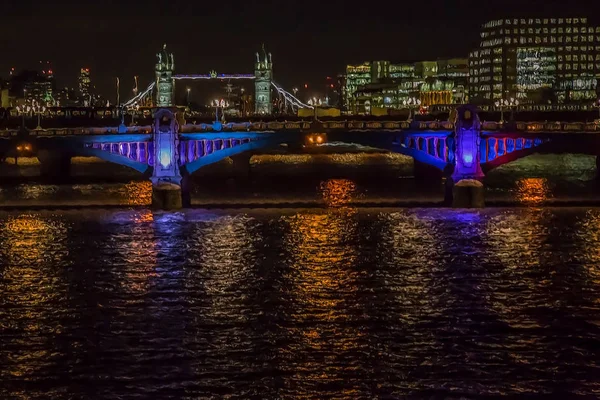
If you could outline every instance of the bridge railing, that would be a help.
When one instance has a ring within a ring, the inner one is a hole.
[[[95,127],[89,128],[65,128],[43,129],[38,129],[30,130],[27,132],[29,136],[78,136],[120,134],[118,127]],[[127,128],[126,134],[148,134],[152,132],[152,126],[135,126]],[[20,132],[20,130],[0,130],[0,137],[12,137],[17,136]]]
[[[600,132],[600,124],[595,122],[527,122],[505,123],[490,121],[486,121],[482,123],[482,131],[513,131],[515,130],[519,132]]]
[[[348,120],[346,121],[330,121],[318,122],[323,129],[332,130],[360,130],[364,131],[385,130],[449,131],[454,130],[454,123],[446,121],[366,121]],[[263,131],[299,131],[309,130],[314,127],[314,121],[276,121],[266,122],[258,121],[256,122],[235,122],[222,124],[218,129],[213,123],[191,124],[185,124],[180,127],[180,132],[185,133]],[[518,122],[509,124],[490,121],[481,123],[483,131],[492,132],[512,131],[537,133],[538,132],[557,132],[600,133],[600,123],[594,122]],[[81,135],[144,134],[152,133],[152,125],[126,127],[126,132],[119,132],[119,127],[89,127],[38,129],[28,131],[30,136],[66,136]],[[19,130],[0,130],[0,137],[18,136]]]
[[[532,132],[600,132],[600,125],[593,122],[517,122],[516,127],[517,131]]]

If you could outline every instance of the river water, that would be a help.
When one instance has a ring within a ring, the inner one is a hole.
[[[446,399],[511,397],[598,398],[600,390],[600,206],[549,207],[551,199],[594,201],[596,183],[582,178],[587,169],[554,179],[539,172],[507,171],[493,178],[488,194],[518,206],[469,211],[433,207],[397,208],[390,203],[408,197],[426,199],[439,194],[437,184],[422,186],[408,178],[392,178],[393,187],[350,173],[336,178],[321,170],[326,179],[297,179],[279,192],[263,181],[238,190],[233,182],[212,180],[196,184],[194,202],[214,206],[169,213],[149,211],[145,182],[54,185],[35,183],[1,186],[5,208],[0,210],[0,399],[160,399],[233,398],[284,399],[335,398],[343,399],[406,398]],[[273,200],[268,208],[216,208],[217,199],[230,198],[232,204],[249,202],[258,195]],[[295,204],[293,188],[301,195],[308,207]],[[383,198],[391,201],[384,207],[370,206]],[[275,208],[277,198],[290,200]],[[58,194],[63,201],[49,202]],[[97,207],[72,207],[94,203]]]

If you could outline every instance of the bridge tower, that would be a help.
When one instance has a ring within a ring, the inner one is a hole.
[[[271,94],[272,70],[272,58],[271,53],[267,54],[263,45],[262,51],[263,53],[263,60],[261,61],[259,53],[256,53],[255,74],[255,114],[271,114],[272,112]]]
[[[172,52],[170,55],[166,50],[166,43],[161,52],[157,53],[157,62],[155,66],[156,84],[157,91],[156,96],[156,107],[173,107],[173,101],[175,86],[173,75],[174,67],[174,58]]]

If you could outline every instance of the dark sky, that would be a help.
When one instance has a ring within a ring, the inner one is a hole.
[[[131,2],[122,1],[4,0],[0,6],[0,76],[6,77],[11,66],[21,69],[34,68],[39,60],[52,60],[59,85],[75,85],[79,67],[86,66],[92,69],[92,80],[101,93],[112,98],[115,77],[121,77],[123,93],[132,87],[133,75],[140,75],[140,86],[145,86],[152,79],[156,53],[165,42],[175,55],[176,73],[206,73],[213,68],[219,72],[252,73],[255,54],[263,42],[273,55],[275,80],[287,89],[305,83],[322,85],[326,76],[342,72],[346,64],[378,59],[401,61],[465,56],[477,44],[480,25],[489,19],[516,16],[586,16],[590,18],[600,13],[597,0],[428,0],[394,1],[340,0],[300,1],[294,0],[272,1],[183,0]]]

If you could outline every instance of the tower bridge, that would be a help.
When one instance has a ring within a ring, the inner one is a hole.
[[[155,69],[156,80],[150,83],[147,88],[123,104],[124,109],[130,109],[138,105],[143,104],[149,99],[153,99],[153,94],[156,90],[161,91],[174,90],[175,81],[198,80],[253,80],[255,85],[255,115],[270,115],[273,111],[271,94],[273,90],[284,100],[284,107],[296,112],[299,108],[313,108],[313,106],[304,103],[295,96],[284,89],[273,80],[273,65],[271,52],[267,54],[263,45],[262,56],[257,52],[254,67],[254,74],[226,74],[213,71],[207,74],[174,75],[174,55],[167,53],[165,44],[162,51],[157,54],[158,62]],[[161,106],[160,98],[158,94],[154,105]]]
[[[319,134],[327,137],[327,141],[362,145],[404,154],[414,158],[416,168],[433,168],[455,185],[457,206],[473,206],[483,204],[473,198],[482,195],[481,184],[477,184],[490,169],[533,153],[576,153],[600,156],[600,126],[596,123],[533,123],[519,122],[507,124],[480,122],[476,106],[465,105],[458,107],[455,121],[447,122],[393,121],[297,121],[249,122],[188,124],[182,119],[180,111],[173,103],[174,83],[176,79],[173,57],[165,53],[160,56],[157,64],[156,101],[152,125],[48,129],[0,131],[0,157],[18,153],[20,149],[39,158],[44,172],[56,175],[66,175],[72,156],[92,156],[129,167],[149,176],[153,184],[153,204],[159,208],[178,208],[184,205],[189,182],[188,177],[202,167],[230,157],[236,162],[249,162],[249,154],[284,144],[296,146],[304,144],[307,135]],[[261,103],[266,113],[267,102]],[[266,81],[255,81],[262,85]]]

